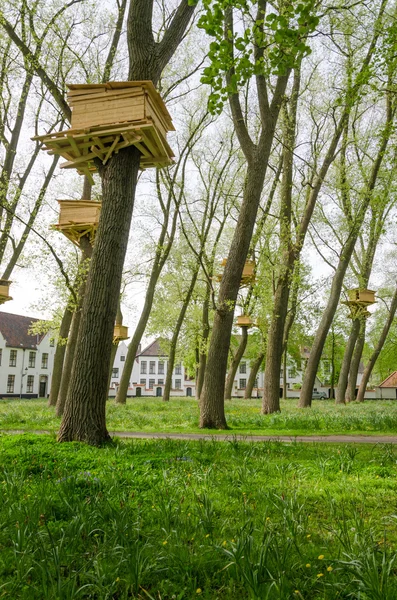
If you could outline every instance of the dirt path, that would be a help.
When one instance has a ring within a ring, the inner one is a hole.
[[[224,441],[262,442],[269,441],[277,441],[291,443],[297,442],[344,443],[386,444],[397,444],[397,436],[382,435],[373,436],[355,435],[328,435],[300,436],[275,436],[257,435],[219,434],[171,433],[131,432],[110,431],[110,436],[125,439],[166,439],[187,440]],[[0,430],[0,434],[6,434],[15,435],[27,433],[36,434],[52,434],[55,433],[51,431],[39,430],[28,431],[22,430]]]

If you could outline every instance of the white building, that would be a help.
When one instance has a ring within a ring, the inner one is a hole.
[[[49,333],[45,334],[31,334],[30,330],[32,326],[38,319],[8,313],[0,312],[0,397],[19,397],[28,398],[47,397],[50,391],[53,363],[55,350],[54,341]]]
[[[168,364],[166,348],[167,342],[158,338],[143,350],[139,350],[135,360],[129,384],[128,396],[140,397],[147,396],[162,396],[165,384],[165,380],[167,373]],[[189,377],[185,368],[181,363],[176,363],[172,373],[171,395],[183,397],[188,396],[195,396],[195,381]],[[114,396],[116,392],[122,373],[127,350],[127,346],[123,342],[119,346],[113,368],[111,382],[110,396]]]

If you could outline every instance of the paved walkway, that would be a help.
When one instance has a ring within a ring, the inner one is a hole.
[[[140,432],[110,431],[110,436],[126,439],[165,439],[188,440],[223,441],[261,442],[270,441],[277,441],[291,443],[297,442],[344,443],[386,444],[397,444],[397,436],[382,435],[373,436],[355,435],[340,435],[290,436],[242,435],[230,433],[226,434],[188,433],[162,433]],[[36,434],[51,434],[55,432],[43,430],[35,430],[31,431],[19,430],[0,430],[0,434],[9,434],[14,435],[27,433]]]

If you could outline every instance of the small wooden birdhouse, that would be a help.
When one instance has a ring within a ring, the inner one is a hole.
[[[246,285],[251,282],[255,280],[254,273],[255,265],[255,261],[251,260],[246,260],[245,262],[241,279],[241,284]],[[225,257],[220,264],[223,267],[225,267],[227,263],[227,259]],[[220,282],[222,278],[222,274],[216,275],[216,279]]]
[[[369,305],[375,303],[375,291],[370,290],[366,289],[362,289],[356,288],[358,289],[353,289],[348,291],[349,302],[353,302],[364,305]]]
[[[249,315],[239,315],[237,318],[237,323],[236,321],[237,326],[242,327],[250,327],[254,325],[255,324],[254,322]]]
[[[1,279],[0,280],[0,304],[2,304],[6,302],[7,301],[12,300],[12,297],[9,296],[9,287],[12,282],[7,280]]]
[[[172,164],[174,155],[166,139],[167,132],[174,130],[170,115],[161,97],[151,81],[129,81],[125,82],[110,82],[102,84],[69,84],[68,102],[72,110],[71,130],[34,137],[42,142],[50,154],[58,154],[65,158],[67,162],[61,164],[61,168],[75,168],[92,179],[91,173],[97,170],[98,159],[105,165],[112,155],[129,146],[135,145],[141,153],[140,168],[162,167]]]
[[[94,240],[96,230],[98,226],[101,206],[101,202],[81,199],[83,200],[58,200],[60,207],[59,220],[58,224],[51,226],[62,233],[75,244],[78,245],[82,236],[89,235],[92,243]]]
[[[247,283],[248,283],[254,280],[255,261],[251,260],[247,260],[245,263],[243,270],[242,278],[242,282]]]
[[[119,341],[120,340],[124,340],[129,338],[128,331],[128,327],[122,325],[116,324],[114,328],[114,339]]]

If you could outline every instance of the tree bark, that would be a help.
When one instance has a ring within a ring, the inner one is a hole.
[[[56,349],[54,359],[53,371],[51,381],[51,387],[48,406],[56,406],[58,395],[61,383],[63,366],[66,348],[66,340],[68,337],[73,315],[73,311],[67,306],[64,312],[59,330],[58,337],[59,338]]]
[[[202,317],[202,336],[200,341],[198,373],[196,385],[196,399],[200,400],[204,380],[207,358],[207,347],[209,335],[210,333],[209,316],[210,288],[208,284],[207,285],[206,294],[203,302]]]
[[[338,381],[338,385],[336,391],[336,395],[335,404],[345,404],[346,400],[345,398],[348,380],[348,377],[353,354],[360,329],[361,323],[361,318],[353,318],[352,325],[349,337],[346,345]]]
[[[110,359],[113,341],[114,326],[117,310],[122,273],[132,215],[140,157],[140,151],[135,146],[122,150],[105,165],[100,168],[102,183],[102,204],[100,220],[94,246],[83,305],[76,351],[64,415],[59,434],[59,441],[84,441],[93,445],[99,445],[110,438],[106,428],[105,410],[108,391],[108,378]]]
[[[241,340],[235,355],[234,356],[227,375],[225,387],[224,400],[231,400],[232,396],[233,386],[234,380],[238,367],[243,356],[247,345],[248,337],[248,327],[241,327],[242,333]]]
[[[80,246],[82,251],[82,255],[80,265],[85,272],[78,291],[78,305],[76,306],[72,317],[70,329],[66,346],[62,368],[62,375],[58,395],[56,401],[56,414],[58,417],[63,415],[69,387],[79,330],[81,317],[81,313],[86,287],[86,273],[89,269],[86,269],[87,263],[91,258],[92,254],[92,248],[89,236],[83,236],[80,240]]]
[[[369,379],[377,359],[382,349],[393,321],[397,308],[397,287],[396,287],[392,300],[387,320],[383,328],[377,344],[364,370],[363,377],[360,384],[357,397],[357,402],[363,402],[366,389]]]
[[[190,284],[177,319],[171,341],[167,366],[167,371],[163,395],[163,401],[169,401],[172,382],[172,372],[174,368],[175,359],[177,344],[181,328],[184,321],[187,309],[194,290],[198,275],[199,270],[198,264],[193,273]]]
[[[250,364],[250,374],[248,380],[247,385],[244,396],[244,399],[250,399],[252,396],[253,387],[259,371],[265,357],[265,353],[261,352],[252,364]]]
[[[365,342],[366,324],[366,319],[361,319],[360,329],[356,343],[352,360],[350,367],[348,383],[346,393],[346,402],[350,402],[355,401],[356,397],[357,382],[359,367]]]

